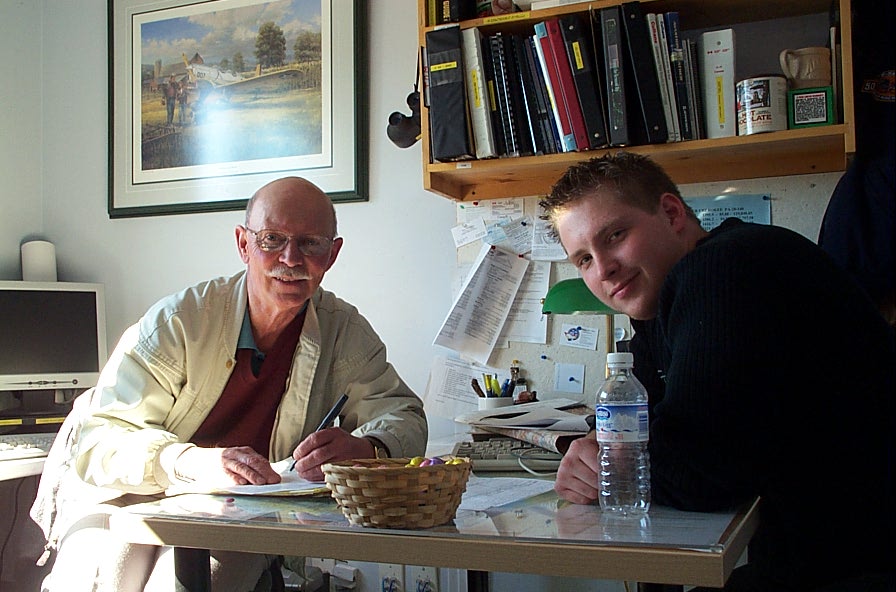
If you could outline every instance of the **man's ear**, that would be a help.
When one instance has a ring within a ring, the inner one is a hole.
[[[687,220],[687,209],[682,199],[671,193],[666,192],[660,196],[660,205],[659,209],[662,214],[669,222],[673,229],[680,230],[684,228]]]
[[[334,264],[343,245],[343,237],[336,237],[333,242],[329,259],[326,269],[328,271]]]
[[[240,258],[244,263],[248,263],[249,258],[248,249],[248,232],[244,226],[237,225],[235,229],[235,237]]]

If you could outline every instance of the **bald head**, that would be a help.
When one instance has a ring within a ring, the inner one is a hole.
[[[331,238],[337,236],[337,226],[335,209],[328,195],[308,180],[298,177],[285,177],[270,182],[256,191],[247,203],[245,218],[246,227],[259,228],[254,225],[263,220],[280,219],[284,223],[297,219],[311,219],[319,221],[321,227],[318,233]]]

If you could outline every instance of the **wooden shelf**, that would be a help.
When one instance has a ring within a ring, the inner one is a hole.
[[[649,155],[666,170],[677,184],[771,177],[844,171],[855,148],[852,84],[844,84],[842,88],[843,124],[718,139],[710,139],[556,154],[444,163],[430,163],[428,134],[429,124],[428,109],[421,108],[423,136],[423,181],[425,189],[447,198],[462,201],[545,195],[571,164],[608,153],[623,150]],[[790,2],[743,0],[642,0],[646,10],[657,12],[676,10],[687,16],[688,26],[693,29],[824,13],[830,9],[829,0],[797,0]],[[461,23],[461,28],[478,27],[484,32],[529,30],[535,22],[559,15],[619,4],[619,0],[608,0],[601,2],[583,2],[554,8],[472,20]],[[839,0],[842,53],[842,80],[852,81],[850,0]],[[419,44],[425,45],[425,15],[425,0],[418,0]]]
[[[424,177],[424,188],[440,195],[460,201],[503,198],[546,194],[570,165],[611,152],[622,150],[649,155],[666,170],[677,184],[782,176],[841,171],[846,167],[846,143],[845,125],[836,125],[714,140],[700,140],[659,145],[650,145],[536,156],[430,164]]]

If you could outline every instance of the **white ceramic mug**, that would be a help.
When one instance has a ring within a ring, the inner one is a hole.
[[[831,85],[831,57],[830,50],[825,47],[807,47],[798,49],[785,49],[779,54],[779,59],[782,70],[792,89],[798,89],[825,86]]]
[[[487,410],[510,406],[513,406],[513,397],[507,396],[509,397],[478,397],[478,405],[480,410]]]

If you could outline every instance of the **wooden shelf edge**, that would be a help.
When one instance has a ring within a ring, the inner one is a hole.
[[[678,185],[694,183],[845,171],[851,148],[847,125],[837,125],[710,140],[700,140],[660,145],[637,146],[550,155],[430,164],[424,169],[424,189],[458,201],[469,201],[543,195],[549,192],[552,185],[573,164],[609,153],[624,150],[648,155],[662,166]]]

